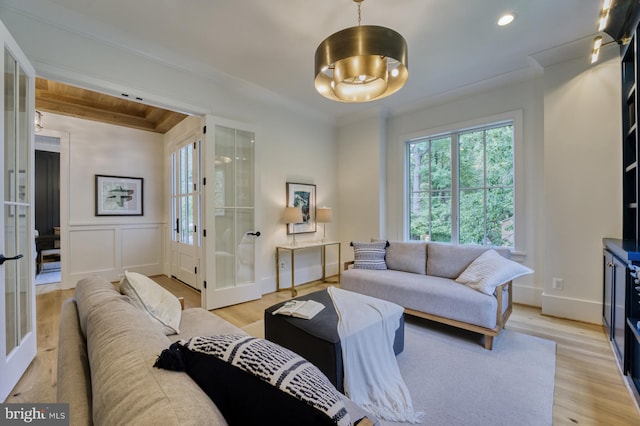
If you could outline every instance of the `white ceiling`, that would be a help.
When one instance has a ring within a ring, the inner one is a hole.
[[[39,19],[55,22],[66,29],[129,47],[141,53],[223,79],[229,76],[260,86],[313,110],[336,117],[373,109],[394,111],[425,104],[463,90],[512,80],[541,70],[540,65],[578,57],[589,60],[591,42],[596,32],[596,23],[602,0],[365,0],[362,4],[362,24],[387,26],[401,33],[407,41],[409,52],[409,81],[401,91],[385,99],[363,104],[343,104],[327,100],[315,92],[313,84],[314,51],[322,40],[334,32],[357,24],[357,5],[350,0],[0,0],[0,4],[31,14],[40,14]],[[509,27],[497,27],[496,20],[505,11],[515,12],[517,19]]]

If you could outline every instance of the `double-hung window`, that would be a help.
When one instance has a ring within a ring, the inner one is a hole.
[[[515,247],[514,218],[515,214],[514,123],[512,119],[470,128],[413,139],[406,142],[407,214],[409,239],[482,245]]]

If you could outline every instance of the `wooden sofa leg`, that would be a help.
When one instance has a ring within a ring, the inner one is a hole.
[[[493,336],[487,335],[485,335],[484,338],[484,345],[485,349],[490,350],[492,350],[493,342]]]

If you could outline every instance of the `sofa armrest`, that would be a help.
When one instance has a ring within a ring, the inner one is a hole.
[[[512,281],[503,284],[496,287],[495,295],[497,300],[497,310],[496,315],[497,323],[500,328],[503,328],[512,311],[512,299],[513,301],[512,290],[513,288]],[[508,294],[506,302],[503,297],[504,289],[508,287]],[[506,303],[506,308],[503,315],[503,307]]]
[[[59,325],[59,340],[58,345],[56,399],[58,403],[69,403],[70,425],[92,425],[92,391],[91,374],[86,343],[79,322],[77,306],[75,299],[69,298],[62,303]]]
[[[354,261],[353,260],[351,261],[344,262],[344,269],[345,271],[349,269],[349,265],[350,266],[354,265]]]

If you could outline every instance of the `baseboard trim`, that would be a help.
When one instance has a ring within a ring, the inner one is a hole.
[[[543,292],[542,297],[542,314],[562,318],[585,322],[588,323],[602,325],[602,303],[591,301],[558,296],[547,294]]]
[[[541,307],[542,305],[542,297],[543,289],[531,286],[525,286],[514,283],[513,288],[513,299],[514,303],[516,303],[530,306]]]

